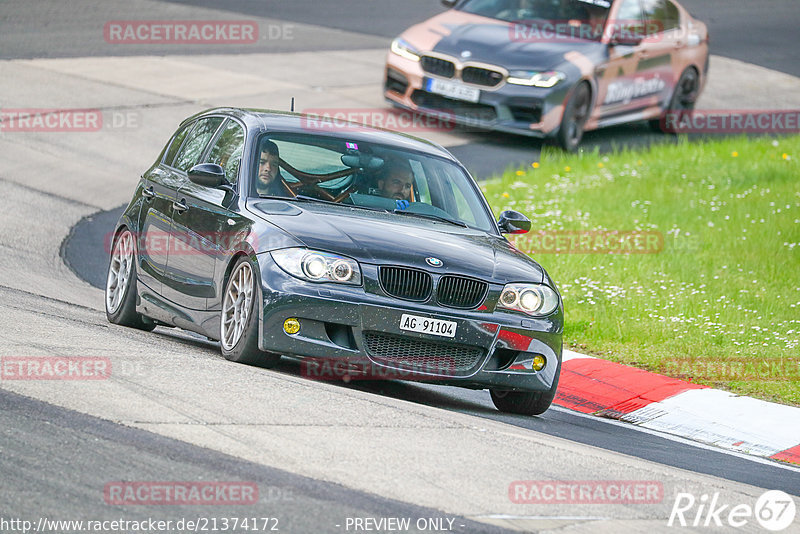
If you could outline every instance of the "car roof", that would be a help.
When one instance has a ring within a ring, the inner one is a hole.
[[[399,132],[363,125],[349,121],[333,120],[328,117],[313,117],[314,125],[310,124],[306,114],[273,110],[221,107],[206,110],[185,119],[183,123],[208,115],[226,115],[239,119],[249,130],[259,132],[268,132],[316,134],[343,139],[347,141],[382,144],[446,158],[458,162],[444,147],[430,141]],[[354,124],[357,128],[344,128],[342,124]],[[385,112],[392,112],[389,108]]]

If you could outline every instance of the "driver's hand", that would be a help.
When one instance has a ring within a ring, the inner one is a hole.
[[[396,209],[399,210],[404,210],[408,208],[410,204],[409,201],[402,199],[398,200],[396,200]]]

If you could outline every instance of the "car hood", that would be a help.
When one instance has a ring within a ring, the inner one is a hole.
[[[468,51],[471,55],[467,60],[494,64],[510,69],[546,70],[556,68],[565,61],[564,56],[567,52],[576,51],[587,56],[593,55],[604,48],[600,42],[579,40],[535,40],[525,37],[530,34],[515,34],[516,24],[478,16],[472,16],[466,19],[462,14],[450,14],[458,12],[448,12],[427,22],[439,28],[441,37],[432,48],[433,51],[463,59],[461,54]],[[414,45],[414,35],[420,35],[419,30],[409,32],[407,39]]]
[[[299,204],[272,200],[251,203],[250,210],[310,248],[345,255],[367,264],[388,264],[415,267],[433,272],[461,274],[499,283],[516,281],[541,282],[544,278],[544,272],[538,264],[520,252],[504,239],[484,232],[426,219],[324,204]],[[442,261],[442,267],[434,268],[426,263],[426,258],[437,258]],[[292,209],[278,208],[277,204],[290,205]]]

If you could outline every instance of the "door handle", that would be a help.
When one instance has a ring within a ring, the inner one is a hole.
[[[145,199],[150,200],[154,198],[155,196],[153,186],[148,187],[150,188],[146,188],[142,190],[142,195]]]
[[[185,199],[181,199],[181,201],[174,201],[172,205],[174,210],[178,212],[178,213],[182,213],[189,209],[188,208],[188,207],[186,203],[185,204]]]

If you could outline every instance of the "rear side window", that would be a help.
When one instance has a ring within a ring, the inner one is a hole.
[[[679,13],[675,4],[668,0],[642,0],[645,18],[648,22],[648,34],[652,34],[664,31],[668,31],[679,27]]]
[[[189,123],[180,129],[176,135],[175,134],[166,153],[163,163],[171,166],[180,147],[188,132],[195,123]]]
[[[202,119],[197,122],[197,126],[192,130],[177,156],[173,165],[176,168],[182,171],[187,171],[196,164],[203,153],[206,146],[224,119],[217,117],[211,117],[213,118]]]
[[[225,171],[225,175],[229,183],[234,184],[238,180],[239,168],[244,147],[244,130],[236,121],[229,120],[206,158],[206,162],[220,165]]]

